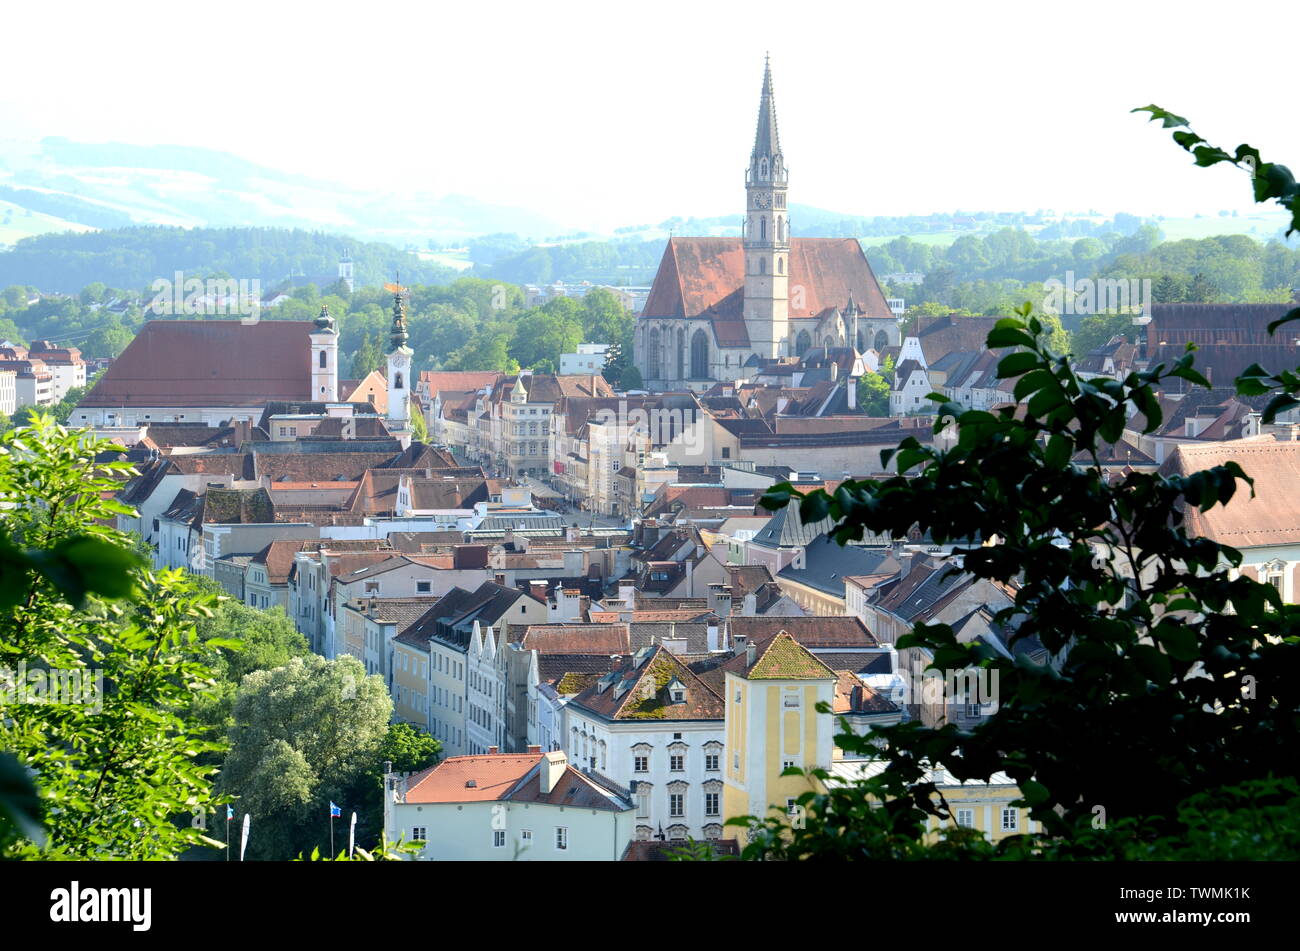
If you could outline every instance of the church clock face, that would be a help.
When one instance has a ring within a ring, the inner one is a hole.
[[[404,355],[398,354],[393,356],[392,360],[394,367],[400,369],[406,367],[406,359]]]
[[[759,208],[768,208],[771,204],[771,197],[764,193],[760,193],[755,198],[755,205]]]

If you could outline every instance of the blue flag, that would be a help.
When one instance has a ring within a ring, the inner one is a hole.
[[[331,801],[329,805],[330,811],[330,817],[341,817],[341,808],[336,805]]]
[[[227,808],[227,812],[226,821],[232,821],[234,817],[234,813],[232,808],[228,803]]]

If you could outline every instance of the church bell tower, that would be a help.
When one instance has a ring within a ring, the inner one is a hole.
[[[390,334],[392,349],[387,358],[388,406],[387,408],[388,430],[402,442],[403,446],[409,445],[411,428],[410,421],[410,400],[413,350],[407,345],[408,337],[405,318],[405,304],[400,285],[388,285],[394,288],[393,318]]]
[[[787,170],[779,141],[770,62],[766,62],[760,100],[756,137],[745,179],[747,203],[743,242],[745,267],[743,314],[752,349],[762,358],[789,356],[789,277],[790,241],[787,199]]]

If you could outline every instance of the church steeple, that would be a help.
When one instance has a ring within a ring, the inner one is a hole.
[[[766,158],[770,164],[772,160],[780,157],[781,153],[774,100],[770,58],[765,58],[765,66],[754,148],[751,154],[751,172],[757,172],[760,159]]]
[[[790,355],[789,344],[788,269],[790,254],[790,240],[787,201],[787,170],[779,142],[770,59],[765,64],[754,145],[745,178],[747,205],[743,243],[745,264],[744,315],[752,349],[761,358],[774,358]]]

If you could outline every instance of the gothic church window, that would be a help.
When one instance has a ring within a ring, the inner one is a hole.
[[[708,379],[709,344],[705,333],[702,329],[696,331],[692,338],[690,351],[691,365],[691,379]]]
[[[650,331],[649,340],[649,351],[648,368],[650,378],[655,379],[660,378],[660,350],[661,344],[659,328],[654,328]]]

